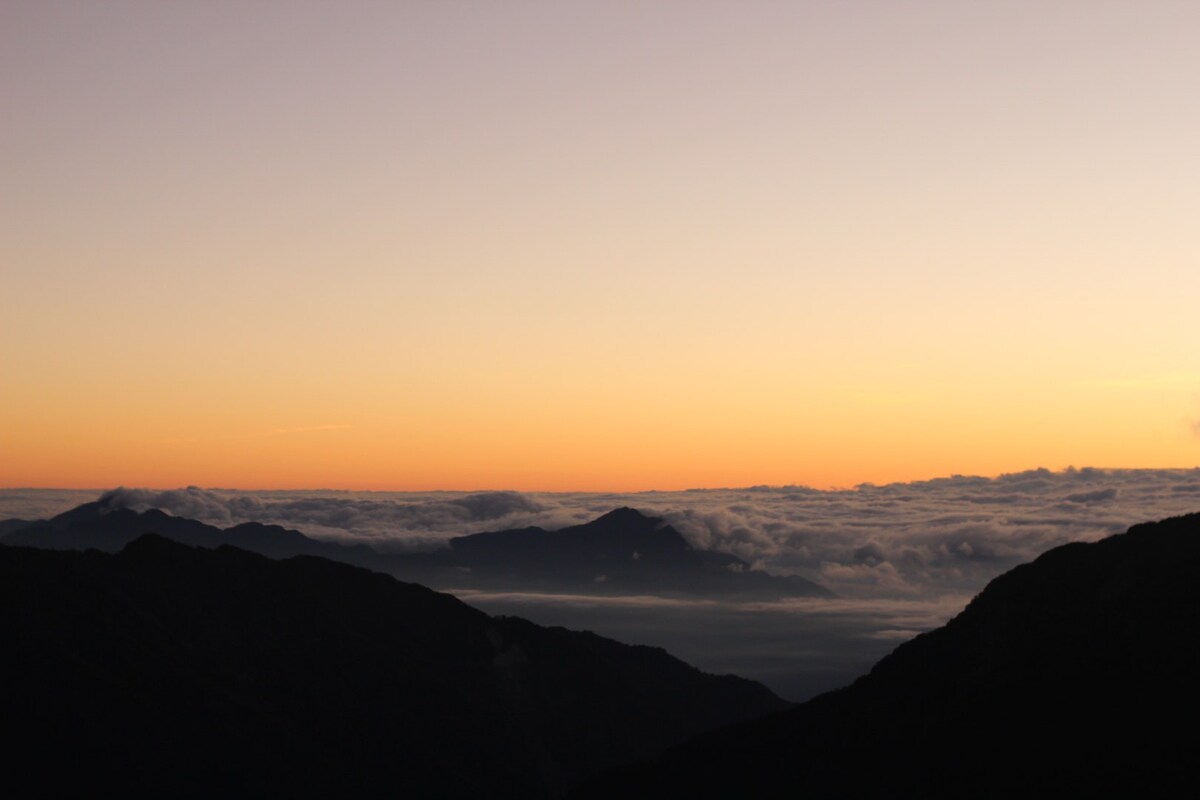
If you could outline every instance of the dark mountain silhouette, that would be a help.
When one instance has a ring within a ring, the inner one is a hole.
[[[623,593],[706,595],[743,595],[759,597],[832,596],[825,588],[798,576],[775,576],[752,568],[747,562],[726,553],[693,549],[677,531],[662,520],[629,508],[619,508],[587,523],[554,531],[534,527],[451,538],[449,550],[415,555],[397,567],[405,577],[438,586],[495,589],[519,587],[526,590],[577,591],[583,588],[595,593]]]
[[[47,520],[11,527],[2,540],[4,544],[63,550],[97,549],[107,552],[117,552],[136,539],[148,533],[153,533],[183,544],[211,548],[230,545],[276,558],[298,555],[315,555],[364,566],[386,566],[386,559],[365,545],[349,545],[312,539],[297,531],[274,525],[247,523],[224,529],[193,520],[170,515],[156,509],[139,512],[112,504],[110,497],[106,496],[95,502],[84,504]]]
[[[757,570],[731,554],[692,549],[673,527],[633,509],[620,508],[588,523],[555,531],[533,528],[476,534],[452,539],[448,548],[426,553],[403,554],[381,553],[366,546],[315,540],[283,527],[249,522],[225,530],[151,509],[140,513],[113,505],[109,495],[45,521],[14,526],[2,537],[5,544],[60,549],[97,549],[114,553],[141,535],[151,532],[192,546],[213,547],[228,544],[276,558],[298,555],[315,555],[387,572],[399,578],[442,589],[480,589],[612,594],[738,595],[766,599],[793,596],[831,596],[827,589],[798,576],[776,576]]]
[[[577,797],[662,796],[691,797],[1012,797],[1033,794],[1066,797],[1186,796],[1200,781],[1196,767],[1200,672],[1200,513],[1133,527],[1126,533],[1092,544],[1075,543],[1060,547],[995,579],[952,621],[899,647],[851,686],[819,697],[795,709],[698,738],[649,765],[625,770],[579,792]]]
[[[35,521],[19,519],[8,519],[6,520],[0,520],[0,539],[2,539],[10,533],[25,528],[40,524],[44,524],[44,521]]]
[[[305,556],[276,561],[227,546],[212,550],[192,548],[149,534],[114,554],[0,546],[0,639],[8,645],[0,662],[0,725],[5,743],[6,791],[14,796],[136,795],[277,796],[554,797],[598,768],[648,757],[698,731],[776,710],[786,705],[758,683],[703,674],[656,648],[626,646],[597,636],[487,615],[443,594],[359,568]]]

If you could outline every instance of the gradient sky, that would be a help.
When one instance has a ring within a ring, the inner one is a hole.
[[[1191,467],[1200,462],[1200,47],[1200,5],[1188,2],[735,2],[79,3],[3,0],[0,24],[0,486],[181,486],[619,490],[798,483],[824,487],[1040,466]]]

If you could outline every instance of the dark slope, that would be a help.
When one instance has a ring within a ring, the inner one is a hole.
[[[38,521],[18,519],[7,519],[5,520],[0,520],[0,539],[2,539],[11,533],[19,530],[37,525],[44,525],[45,521]]]
[[[532,528],[475,534],[452,539],[448,549],[418,554],[382,554],[368,547],[315,540],[280,526],[246,523],[226,530],[152,509],[140,513],[111,505],[110,497],[72,509],[48,521],[17,527],[2,538],[5,544],[60,549],[98,549],[114,553],[141,535],[151,532],[192,546],[213,547],[227,544],[277,558],[299,555],[315,555],[383,571],[402,579],[440,588],[615,594],[735,595],[767,599],[794,596],[831,596],[825,588],[797,576],[775,576],[751,569],[750,565],[730,554],[692,549],[678,532],[661,520],[628,508],[617,509],[589,523],[554,531]]]
[[[1098,543],[1062,546],[994,580],[961,614],[943,627],[904,644],[851,687],[822,696],[794,710],[705,736],[648,766],[630,770],[580,793],[579,797],[616,797],[633,790],[644,795],[707,797],[1009,797],[1040,793],[1077,797],[1161,795],[1180,785],[1194,790],[1199,782],[1194,761],[1200,739],[1195,721],[1200,708],[1200,522],[1199,514],[1139,526]]]
[[[703,729],[779,709],[785,705],[758,683],[703,674],[657,649],[626,646],[588,634],[542,628],[519,619],[489,617],[454,598],[358,568],[306,556],[277,562],[233,548],[196,549],[147,535],[115,555],[0,547],[0,640],[8,644],[0,664],[0,726],[6,746],[6,792],[58,796],[112,794],[170,796],[175,794],[300,796],[551,797],[600,767],[644,758]]]

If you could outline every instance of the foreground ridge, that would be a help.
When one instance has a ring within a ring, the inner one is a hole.
[[[626,646],[598,636],[487,615],[443,594],[351,566],[305,555],[276,562],[229,546],[201,550],[147,534],[115,555],[0,546],[0,640],[10,644],[0,664],[0,726],[10,770],[6,784],[18,795],[125,795],[304,796],[554,797],[601,767],[645,758],[700,731],[787,707],[763,686],[740,678],[704,674],[656,648]]]
[[[1012,797],[1036,791],[1067,796],[1145,796],[1198,788],[1194,759],[1200,739],[1194,720],[1200,708],[1200,513],[1137,526],[1100,542],[1066,544],[993,580],[954,620],[901,646],[850,687],[821,696],[793,710],[702,737],[648,765],[614,774],[578,793],[577,797],[613,797],[629,791],[691,797]]]

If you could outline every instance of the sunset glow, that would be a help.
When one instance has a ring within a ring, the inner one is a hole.
[[[1200,50],[1200,6],[1180,3],[349,3],[4,3],[0,10],[0,376],[0,486],[106,486],[601,491],[796,484],[827,487],[1050,467],[1191,467],[1200,462],[1200,226]]]

